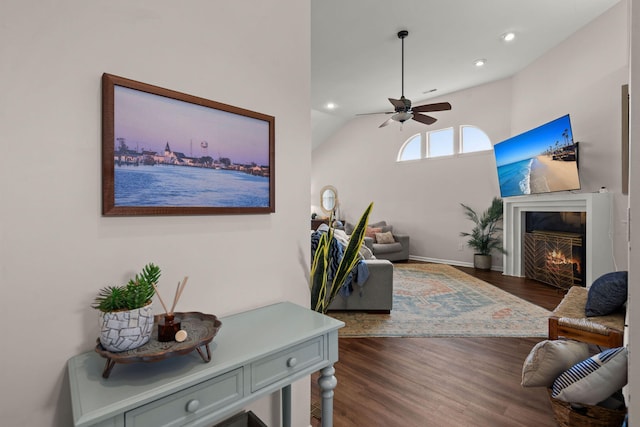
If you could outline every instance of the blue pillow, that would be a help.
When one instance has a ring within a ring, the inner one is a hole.
[[[628,275],[628,271],[620,271],[605,274],[595,280],[589,289],[585,309],[586,316],[601,316],[610,314],[620,310],[627,301]]]

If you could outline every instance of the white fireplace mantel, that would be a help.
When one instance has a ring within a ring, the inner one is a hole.
[[[525,231],[525,212],[586,212],[585,282],[588,288],[595,279],[608,272],[614,271],[613,252],[613,247],[611,235],[611,217],[612,201],[610,193],[555,193],[551,194],[512,197],[504,199],[504,231],[503,235],[504,247],[507,252],[503,259],[505,275],[523,277],[523,267],[524,263],[523,242]]]

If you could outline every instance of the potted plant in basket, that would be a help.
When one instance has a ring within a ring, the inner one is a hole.
[[[135,349],[147,343],[153,330],[154,320],[152,305],[152,299],[155,293],[154,285],[158,280],[161,273],[160,268],[152,263],[149,263],[132,279],[126,285],[120,286],[109,286],[101,289],[91,307],[100,310],[100,342],[105,349],[112,352],[118,352]]]
[[[359,252],[364,240],[369,216],[374,204],[370,203],[358,222],[353,231],[335,272],[331,272],[331,248],[332,244],[338,244],[334,237],[334,229],[333,212],[329,222],[329,230],[321,236],[314,254],[310,274],[311,308],[317,312],[325,313],[359,260]]]
[[[491,267],[491,254],[494,250],[504,254],[507,253],[502,246],[502,237],[497,233],[503,230],[497,224],[502,220],[503,214],[503,206],[502,199],[495,197],[487,210],[478,215],[473,209],[466,205],[461,203],[465,216],[475,224],[471,233],[461,232],[459,236],[468,237],[467,245],[475,250],[474,259],[474,268],[489,270]]]

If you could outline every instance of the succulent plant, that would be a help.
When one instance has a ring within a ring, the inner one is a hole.
[[[149,263],[132,279],[125,285],[121,286],[108,286],[101,289],[94,301],[91,307],[104,312],[109,312],[123,310],[130,310],[142,307],[148,304],[151,300],[155,293],[154,285],[158,280],[161,274],[160,268],[152,263]]]

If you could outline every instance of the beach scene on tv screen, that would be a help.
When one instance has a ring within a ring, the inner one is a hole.
[[[523,195],[580,189],[577,162],[577,143],[574,143],[569,115],[566,115],[541,126],[494,145],[494,150],[501,196],[505,197]]]

